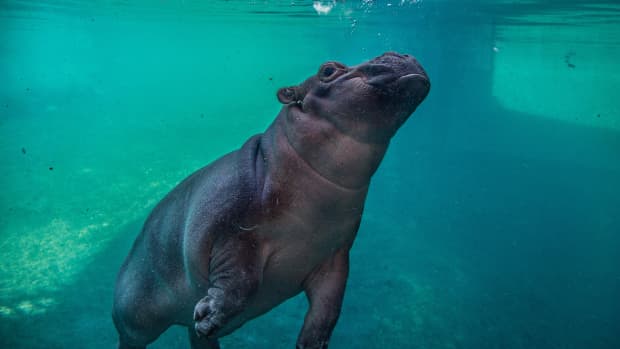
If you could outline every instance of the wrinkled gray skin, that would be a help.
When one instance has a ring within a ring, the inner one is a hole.
[[[194,173],[178,185],[156,206],[144,225],[119,273],[115,292],[113,319],[120,336],[119,348],[143,348],[173,324],[188,326],[191,348],[219,348],[217,338],[227,335],[242,325],[302,291],[306,293],[310,305],[297,341],[297,348],[326,348],[340,311],[349,268],[349,251],[358,230],[370,179],[382,160],[391,137],[427,95],[430,86],[428,78],[419,63],[412,57],[389,52],[368,62],[352,67],[333,62],[324,63],[317,74],[298,86],[280,89],[277,98],[285,105],[265,133],[251,137],[242,147]]]

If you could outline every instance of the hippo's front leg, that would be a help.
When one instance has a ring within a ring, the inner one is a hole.
[[[348,246],[340,249],[335,254],[316,269],[308,278],[304,284],[304,289],[309,301],[310,307],[306,315],[303,327],[297,341],[296,349],[326,349],[333,330],[340,314],[348,274],[349,266]]]
[[[259,266],[256,245],[254,238],[251,234],[241,233],[232,237],[216,250],[210,262],[209,275],[209,286],[206,296],[197,303],[194,310],[195,329],[198,336],[211,337],[232,318],[243,311],[251,298],[255,294],[261,279],[262,270]]]

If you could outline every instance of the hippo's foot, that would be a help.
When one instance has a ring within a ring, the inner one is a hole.
[[[194,311],[195,330],[197,335],[200,337],[211,337],[223,324],[225,314],[223,313],[225,292],[216,288],[210,288],[207,293],[207,296],[200,300],[196,305]]]
[[[196,331],[192,328],[188,328],[188,332],[191,348],[192,349],[221,349],[219,344],[218,339],[212,338],[199,337]]]
[[[262,275],[262,269],[258,267],[256,242],[253,236],[248,234],[242,234],[233,240],[233,246],[225,246],[212,256],[208,284],[207,295],[196,304],[194,311],[195,330],[198,337],[217,338],[221,329],[228,330],[227,326],[229,321],[244,311],[249,301],[256,292]]]

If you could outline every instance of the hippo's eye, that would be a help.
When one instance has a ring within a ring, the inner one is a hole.
[[[324,77],[328,77],[332,75],[336,70],[335,68],[331,66],[326,66],[321,73],[321,76]]]
[[[324,82],[328,82],[329,81],[339,74],[337,74],[339,71],[343,71],[347,68],[343,65],[335,62],[328,62],[321,66],[319,70],[318,75],[319,79]]]

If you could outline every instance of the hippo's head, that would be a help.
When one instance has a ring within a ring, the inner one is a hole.
[[[411,56],[388,52],[370,61],[351,67],[335,62],[324,63],[316,74],[298,86],[288,87],[280,89],[277,94],[279,101],[285,105],[281,114],[287,139],[295,151],[311,166],[324,177],[335,183],[348,188],[358,188],[366,186],[382,159],[391,138],[427,95],[430,87],[429,79],[420,64]]]
[[[333,61],[322,64],[317,74],[309,78],[300,85],[280,89],[277,95],[280,102],[307,114],[327,120],[343,133],[361,142],[370,143],[388,143],[390,139],[428,94],[430,87],[429,77],[414,57],[393,52],[389,52],[362,64],[350,67]]]

